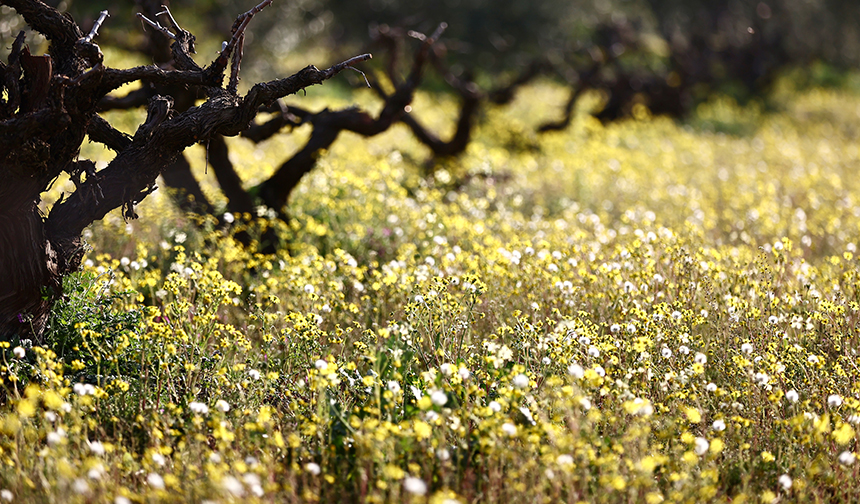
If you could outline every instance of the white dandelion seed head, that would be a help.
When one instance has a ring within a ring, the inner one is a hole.
[[[57,431],[53,431],[47,434],[46,440],[49,445],[56,445],[62,442],[65,437],[65,432],[62,428],[58,428]]]
[[[97,441],[89,441],[88,439],[87,444],[90,450],[94,455],[101,456],[105,454],[105,447],[101,442]]]
[[[581,365],[577,364],[578,363],[573,363],[568,366],[568,374],[572,376],[576,379],[581,379],[584,375],[584,370]]]
[[[432,403],[437,406],[443,406],[448,402],[448,398],[444,391],[438,390],[432,392],[430,396]]]
[[[560,466],[572,466],[574,463],[574,459],[571,455],[567,454],[560,454],[556,459],[556,463]]]
[[[191,402],[188,406],[191,411],[196,414],[200,415],[204,415],[208,414],[209,410],[208,405],[200,402]]]
[[[83,495],[84,494],[88,494],[90,490],[90,487],[86,480],[78,478],[73,481],[73,489],[75,493]]]
[[[87,477],[92,480],[98,481],[102,478],[105,472],[105,468],[102,464],[98,464],[93,467],[89,469],[87,473]]]
[[[222,477],[221,484],[222,488],[227,492],[236,498],[240,498],[244,496],[244,487],[240,481],[236,478],[230,475]]]
[[[404,479],[403,484],[403,488],[409,493],[416,495],[425,495],[428,489],[426,483],[422,479],[410,476],[409,476]]]
[[[515,387],[521,389],[528,387],[529,383],[529,378],[523,374],[519,374],[513,378],[512,382]]]
[[[95,393],[95,389],[94,385],[81,383],[76,383],[73,387],[73,391],[80,396],[92,395]]]
[[[149,473],[147,477],[147,481],[148,485],[155,489],[162,490],[165,488],[165,484],[164,480],[162,476],[156,473]]]
[[[468,369],[464,367],[460,367],[458,371],[458,373],[461,379],[465,381],[471,378],[471,373]]]
[[[151,458],[151,459],[157,466],[162,467],[166,464],[166,458],[160,453],[155,452],[157,453],[152,453]]]

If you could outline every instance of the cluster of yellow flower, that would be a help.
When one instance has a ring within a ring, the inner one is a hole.
[[[271,257],[250,253],[207,221],[199,224],[178,215],[157,195],[139,208],[145,218],[131,224],[108,217],[87,235],[94,249],[82,272],[83,288],[97,297],[118,294],[110,310],[141,315],[132,328],[78,322],[74,348],[41,349],[21,341],[2,348],[7,403],[0,417],[0,502],[35,498],[87,502],[199,501],[380,502],[601,502],[804,501],[853,502],[860,491],[855,475],[859,410],[857,249],[860,232],[860,150],[856,143],[860,98],[844,91],[809,91],[796,95],[781,113],[748,112],[723,99],[704,106],[690,127],[651,117],[603,127],[582,114],[570,132],[536,140],[527,122],[542,102],[526,97],[504,111],[491,111],[467,154],[456,162],[441,162],[429,181],[409,161],[425,154],[396,128],[381,140],[339,142],[302,184],[291,202],[293,248]],[[258,180],[277,163],[272,151],[236,141],[232,147],[260,165],[243,168],[246,180]],[[255,228],[255,221],[268,219],[264,208],[256,215],[233,215],[233,231]],[[728,123],[747,127],[741,135],[721,133]],[[439,106],[439,122],[454,108]],[[560,90],[548,87],[537,94],[556,96]],[[420,95],[416,108],[433,98]]]

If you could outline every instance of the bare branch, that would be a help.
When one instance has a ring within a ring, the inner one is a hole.
[[[82,39],[82,42],[87,43],[91,43],[96,36],[98,35],[98,31],[107,17],[109,17],[109,14],[107,10],[101,11],[99,16],[88,35]]]
[[[366,75],[361,71],[351,66],[355,63],[366,61],[372,58],[372,54],[366,53],[351,58],[347,60],[332,66],[324,71],[327,79],[335,75],[341,71],[347,68],[357,71],[362,74],[367,81]],[[369,82],[368,83],[368,87],[370,87]]]
[[[250,21],[254,16],[272,3],[272,0],[264,0],[248,11],[238,16],[232,28],[232,33],[236,34],[237,33],[242,34]]]
[[[57,243],[63,257],[72,257],[70,249],[76,247],[82,230],[95,220],[101,219],[110,210],[128,203],[128,194],[134,194],[132,203],[145,195],[145,191],[165,167],[176,160],[186,147],[217,134],[234,135],[245,129],[256,114],[261,105],[314,84],[321,83],[355,62],[370,59],[369,54],[353,58],[322,71],[310,66],[285,79],[256,85],[242,101],[238,103],[226,93],[214,96],[202,104],[171,118],[172,105],[167,98],[158,97],[151,102],[146,122],[136,132],[131,144],[120,152],[108,166],[86,181],[69,198],[53,207],[46,224],[52,243]],[[74,257],[72,263],[65,267],[77,268]],[[103,194],[104,198],[94,198],[93,194]],[[182,74],[193,74],[193,72],[178,72]]]
[[[98,111],[103,112],[113,110],[126,110],[141,107],[147,104],[150,98],[155,94],[152,88],[144,85],[144,87],[131,91],[124,96],[119,97],[111,95],[107,95],[100,100],[98,106]]]
[[[372,39],[376,44],[381,45],[388,55],[387,62],[385,66],[385,73],[391,82],[395,87],[399,84],[396,72],[398,65],[400,54],[402,50],[404,39],[404,33],[402,28],[393,28],[385,24],[372,28],[371,35]]]
[[[140,20],[149,25],[173,40],[178,40],[175,34],[171,32],[166,28],[161,25],[156,21],[151,20],[141,13],[137,13],[136,15]]]
[[[362,75],[368,88],[371,88],[371,85],[368,79],[366,73],[354,67],[349,66],[349,69],[353,70]]]
[[[419,141],[432,150],[434,156],[440,158],[457,156],[465,151],[471,139],[471,134],[475,119],[482,100],[482,95],[476,92],[461,93],[462,102],[455,132],[449,141],[444,141],[423,126],[410,114],[403,114],[401,121],[408,126]]]
[[[100,84],[100,90],[103,96],[122,85],[139,80],[147,80],[154,83],[167,84],[209,86],[213,84],[209,79],[209,75],[199,71],[191,71],[179,70],[167,71],[152,65],[120,70],[110,68],[106,68]]]
[[[222,136],[216,135],[210,141],[208,147],[208,153],[211,165],[222,191],[227,198],[229,211],[236,213],[253,213],[255,206],[252,196],[243,188],[243,181],[236,172],[230,159],[227,144]]]
[[[407,80],[407,85],[416,87],[421,78],[421,76],[427,56],[432,46],[438,39],[448,26],[443,22],[438,27],[434,33],[429,38],[422,35],[419,37],[423,42],[413,61],[413,65]],[[413,32],[409,35],[415,36],[417,32]]]
[[[239,39],[232,59],[231,74],[227,90],[232,93],[236,93],[238,85],[241,60],[243,56],[244,44],[244,33]]]
[[[104,119],[100,115],[95,115],[88,126],[87,133],[91,141],[101,143],[115,152],[120,152],[131,144],[132,138],[126,134],[116,129],[112,126]]]
[[[166,5],[161,5],[164,10],[156,14],[156,16],[167,15],[172,27],[179,32],[184,31],[178,24],[169,9]]]
[[[167,186],[176,189],[180,194],[175,195],[180,208],[185,212],[214,215],[215,211],[213,206],[209,201],[203,192],[197,180],[192,173],[191,168],[185,156],[178,156],[176,160],[161,172],[161,176]]]
[[[563,116],[560,120],[547,122],[538,127],[537,132],[542,133],[553,131],[558,131],[566,129],[572,121],[575,105],[578,100],[585,91],[599,86],[598,79],[599,81],[600,72],[604,65],[603,61],[595,61],[587,70],[580,72],[575,75],[577,82],[572,84],[569,97],[563,109]]]
[[[423,42],[428,45],[433,45],[447,28],[447,23],[442,22],[437,28],[431,36],[429,37],[419,32],[412,30],[407,33],[409,37],[415,38]]]
[[[515,79],[505,86],[497,88],[488,92],[488,98],[493,104],[500,105],[505,105],[511,102],[519,88],[529,83],[549,68],[551,68],[551,64],[546,61],[538,60],[533,62]]]
[[[255,143],[259,143],[270,138],[279,132],[281,128],[287,125],[294,127],[303,124],[311,119],[314,114],[298,107],[293,106],[287,107],[280,99],[275,102],[280,107],[274,112],[279,112],[271,119],[261,124],[253,124],[247,129],[241,133],[241,136],[250,140]]]
[[[540,125],[537,130],[539,133],[543,133],[553,131],[558,131],[566,129],[572,121],[574,108],[576,103],[581,95],[587,88],[584,86],[576,86],[571,88],[569,97],[564,106],[562,118],[556,121],[549,121]]]
[[[232,27],[232,36],[230,41],[223,47],[219,56],[213,64],[213,68],[220,73],[225,69],[229,58],[238,43],[240,38],[244,37],[245,30],[253,17],[263,9],[272,3],[272,0],[264,0],[250,10],[238,16]]]
[[[242,100],[243,116],[239,124],[247,125],[260,107],[282,97],[296,93],[301,90],[316,84],[320,84],[357,62],[371,59],[372,55],[368,53],[357,56],[332,66],[325,70],[320,70],[312,65],[308,66],[291,76],[281,79],[255,85]],[[222,131],[221,133],[226,135],[239,133],[239,131],[232,132]]]

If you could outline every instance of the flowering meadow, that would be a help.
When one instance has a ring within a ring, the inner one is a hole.
[[[860,498],[857,434],[860,427],[860,294],[857,277],[860,236],[860,94],[847,90],[813,89],[786,91],[778,106],[738,105],[728,99],[713,99],[683,125],[636,109],[634,119],[603,126],[582,110],[568,131],[538,137],[533,128],[565,101],[565,91],[544,83],[504,110],[488,110],[467,153],[457,160],[437,161],[432,177],[424,177],[427,152],[400,126],[372,141],[345,135],[302,182],[289,204],[290,223],[272,221],[273,210],[260,207],[256,215],[226,215],[229,228],[178,212],[163,188],[139,205],[140,220],[125,222],[117,212],[85,232],[89,247],[83,271],[67,278],[42,346],[26,340],[2,344],[2,369],[7,395],[0,417],[0,502],[407,502],[422,503],[523,502],[857,502]],[[249,187],[260,181],[308,137],[304,128],[259,146],[230,138],[234,161]],[[456,105],[444,97],[420,95],[412,107],[444,134],[455,121]],[[237,231],[257,235],[272,225],[291,242],[275,256],[257,255],[231,238]],[[215,202],[220,198],[200,147],[190,150],[196,173]]]

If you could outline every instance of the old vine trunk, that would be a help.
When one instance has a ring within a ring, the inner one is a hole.
[[[369,59],[369,54],[357,56],[322,71],[310,65],[292,76],[255,85],[243,97],[236,92],[245,30],[250,19],[272,1],[266,0],[238,17],[228,42],[217,58],[206,67],[200,67],[193,59],[195,37],[181,28],[166,9],[158,15],[168,17],[168,28],[140,14],[141,19],[172,40],[170,64],[117,69],[104,66],[102,53],[94,40],[108,13],[104,11],[87,35],[70,17],[37,0],[0,0],[23,17],[31,29],[42,34],[51,42],[48,55],[32,57],[21,32],[14,41],[6,63],[0,62],[0,171],[4,182],[0,190],[0,341],[25,336],[40,337],[55,299],[61,293],[62,277],[78,269],[83,255],[82,230],[114,209],[121,208],[125,218],[136,218],[134,206],[154,190],[157,176],[177,161],[186,147],[223,136],[235,136],[248,128],[256,114],[278,99],[328,79],[357,62]],[[140,80],[160,85],[196,88],[207,99],[199,106],[176,108],[170,95],[149,96],[147,117],[132,137],[118,131],[98,114],[100,101],[121,85]],[[75,181],[76,190],[55,203],[46,217],[39,209],[43,192],[64,171]],[[85,136],[116,151],[116,156],[106,168],[96,172],[94,162],[77,159]],[[227,86],[222,84],[232,58]]]

